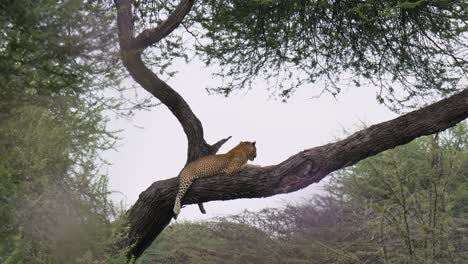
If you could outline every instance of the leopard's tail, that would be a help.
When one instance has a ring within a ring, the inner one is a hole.
[[[192,179],[188,179],[188,177],[183,177],[181,172],[181,175],[179,175],[180,182],[179,185],[179,189],[176,197],[174,206],[173,210],[174,214],[174,219],[177,219],[178,214],[179,215],[181,208],[181,201],[183,197],[191,185],[193,180]]]

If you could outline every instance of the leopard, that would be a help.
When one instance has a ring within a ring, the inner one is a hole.
[[[194,181],[200,178],[209,177],[222,174],[231,175],[241,171],[241,170],[259,167],[259,165],[247,164],[248,160],[252,161],[257,157],[256,141],[251,142],[249,141],[241,141],[239,144],[225,154],[207,155],[189,163],[183,168],[179,175],[179,188],[177,193],[173,210],[174,215],[174,219],[177,219],[181,209],[181,200]]]

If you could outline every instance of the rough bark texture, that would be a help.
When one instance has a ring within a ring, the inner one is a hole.
[[[468,89],[460,93],[424,108],[392,120],[375,125],[356,133],[341,141],[305,150],[292,156],[280,164],[247,170],[230,177],[221,175],[214,177],[197,180],[182,200],[183,204],[199,204],[202,211],[202,202],[243,198],[258,198],[296,191],[320,180],[333,171],[352,165],[361,160],[383,151],[406,143],[418,137],[431,134],[448,128],[468,117]],[[135,38],[130,0],[115,0],[120,44],[123,63],[135,80],[145,89],[166,105],[182,125],[188,141],[187,163],[202,156],[215,153],[230,137],[211,145],[204,140],[202,124],[182,97],[142,63],[141,55],[145,48],[160,40],[172,32],[180,23],[193,5],[193,0],[183,0],[169,17],[159,27],[145,30]],[[172,210],[178,187],[178,178],[172,178],[153,183],[147,190],[141,193],[138,200],[128,212],[130,228],[126,245],[132,245],[129,255],[138,258],[169,223],[173,215]]]

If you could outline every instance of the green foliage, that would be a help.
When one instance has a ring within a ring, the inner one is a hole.
[[[319,263],[360,263],[354,255],[338,248],[346,237],[345,229],[337,229],[336,220],[330,218],[331,214],[339,214],[337,208],[330,208],[326,211],[316,210],[311,205],[302,207],[290,206],[283,210],[275,209],[266,209],[256,213],[248,212],[229,218],[223,218],[208,222],[176,224],[169,226],[136,263],[142,264],[151,263],[234,263],[266,263],[289,264],[310,263],[311,259]],[[305,218],[302,214],[304,209],[309,212]],[[293,213],[301,211],[300,215]]]
[[[319,81],[325,82],[324,90],[336,95],[352,81],[357,86],[368,83],[381,88],[377,99],[388,104],[405,103],[414,96],[443,95],[464,88],[456,83],[466,75],[467,61],[466,53],[467,43],[466,34],[468,15],[465,1],[378,1],[357,1],[353,0],[341,1],[205,1],[198,7],[196,20],[203,29],[199,33],[198,37],[203,39],[197,47],[207,63],[215,62],[224,67],[219,75],[231,81],[225,86],[214,90],[227,95],[234,90],[251,86],[254,79],[259,75],[269,79],[277,79],[277,94],[287,99],[298,87]],[[396,87],[400,85],[404,87],[398,93]]]
[[[111,228],[110,217],[115,216],[114,208],[108,199],[107,181],[106,176],[99,174],[95,163],[98,149],[109,148],[107,133],[101,130],[102,121],[100,115],[85,110],[86,117],[78,111],[62,111],[59,116],[42,107],[29,106],[14,110],[10,118],[3,121],[0,130],[0,135],[4,141],[0,152],[1,182],[0,196],[3,201],[1,209],[3,224],[0,229],[2,236],[0,243],[0,260],[10,263],[89,263],[88,259],[95,259],[103,254],[103,246]]]
[[[138,261],[137,263],[143,264],[148,263],[213,263],[284,263],[308,263],[305,259],[312,257],[316,254],[314,245],[301,244],[287,244],[270,237],[268,234],[253,226],[223,220],[219,222],[197,223],[187,223],[171,225],[163,233]]]
[[[103,115],[103,110],[116,110],[127,102],[115,98],[103,99],[103,91],[110,85],[118,83],[116,76],[119,70],[114,53],[115,35],[111,29],[114,17],[108,11],[111,6],[102,1],[52,1],[48,0],[32,1],[27,0],[9,1],[0,2],[0,110],[0,222],[0,263],[104,263],[125,263],[122,257],[109,255],[108,249],[114,228],[113,220],[118,217],[118,213],[108,198],[107,176],[99,172],[100,160],[98,152],[113,147],[116,137],[106,129],[106,119]]]
[[[127,88],[119,86],[121,81],[126,76],[121,65],[118,54],[118,43],[115,31],[115,16],[112,4],[107,1],[97,0],[74,0],[66,1],[38,0],[7,0],[0,2],[0,68],[0,115],[7,114],[13,108],[24,104],[45,105],[45,107],[60,107],[61,101],[56,101],[55,105],[50,102],[55,100],[58,95],[84,99],[80,102],[92,108],[98,105],[106,109],[123,114],[147,106],[149,101],[136,98],[135,102],[130,101],[133,97],[129,94],[123,96]]]
[[[468,125],[464,123],[443,133],[419,139],[361,162],[351,169],[344,171],[338,175],[335,182],[330,188],[334,189],[339,188],[345,195],[345,201],[363,212],[367,210],[369,214],[366,225],[361,226],[372,234],[381,251],[381,259],[386,263],[463,263],[466,258],[466,247],[468,231],[465,227],[468,223],[466,216],[466,188],[468,181],[467,167],[468,163]]]
[[[196,52],[205,63],[219,65],[221,70],[215,74],[224,80],[223,85],[211,90],[226,95],[240,89],[251,88],[258,77],[269,80],[269,85],[277,96],[285,100],[291,96],[296,89],[319,81],[320,87],[314,94],[326,91],[336,96],[343,87],[369,85],[378,87],[377,100],[392,107],[415,106],[416,98],[433,99],[433,95],[444,96],[464,88],[463,84],[466,80],[467,58],[467,32],[468,10],[466,1],[414,0],[408,1],[396,0],[386,1],[374,0],[368,1],[346,0],[342,1],[320,0],[311,1],[301,0],[294,1],[276,0],[228,0],[207,0],[196,3],[193,10],[183,22],[184,27],[171,36],[170,41],[157,48],[168,48],[172,45],[176,51],[170,54],[158,51],[158,58],[168,62],[175,56],[187,57],[191,48],[183,49],[184,38],[193,37],[189,43],[195,46]],[[167,17],[168,13],[175,8],[176,2],[163,0],[136,0],[134,4],[134,12],[139,28],[154,27]]]

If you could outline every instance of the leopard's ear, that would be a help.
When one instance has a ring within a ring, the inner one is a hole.
[[[252,144],[254,147],[256,145],[256,141],[253,141]]]

